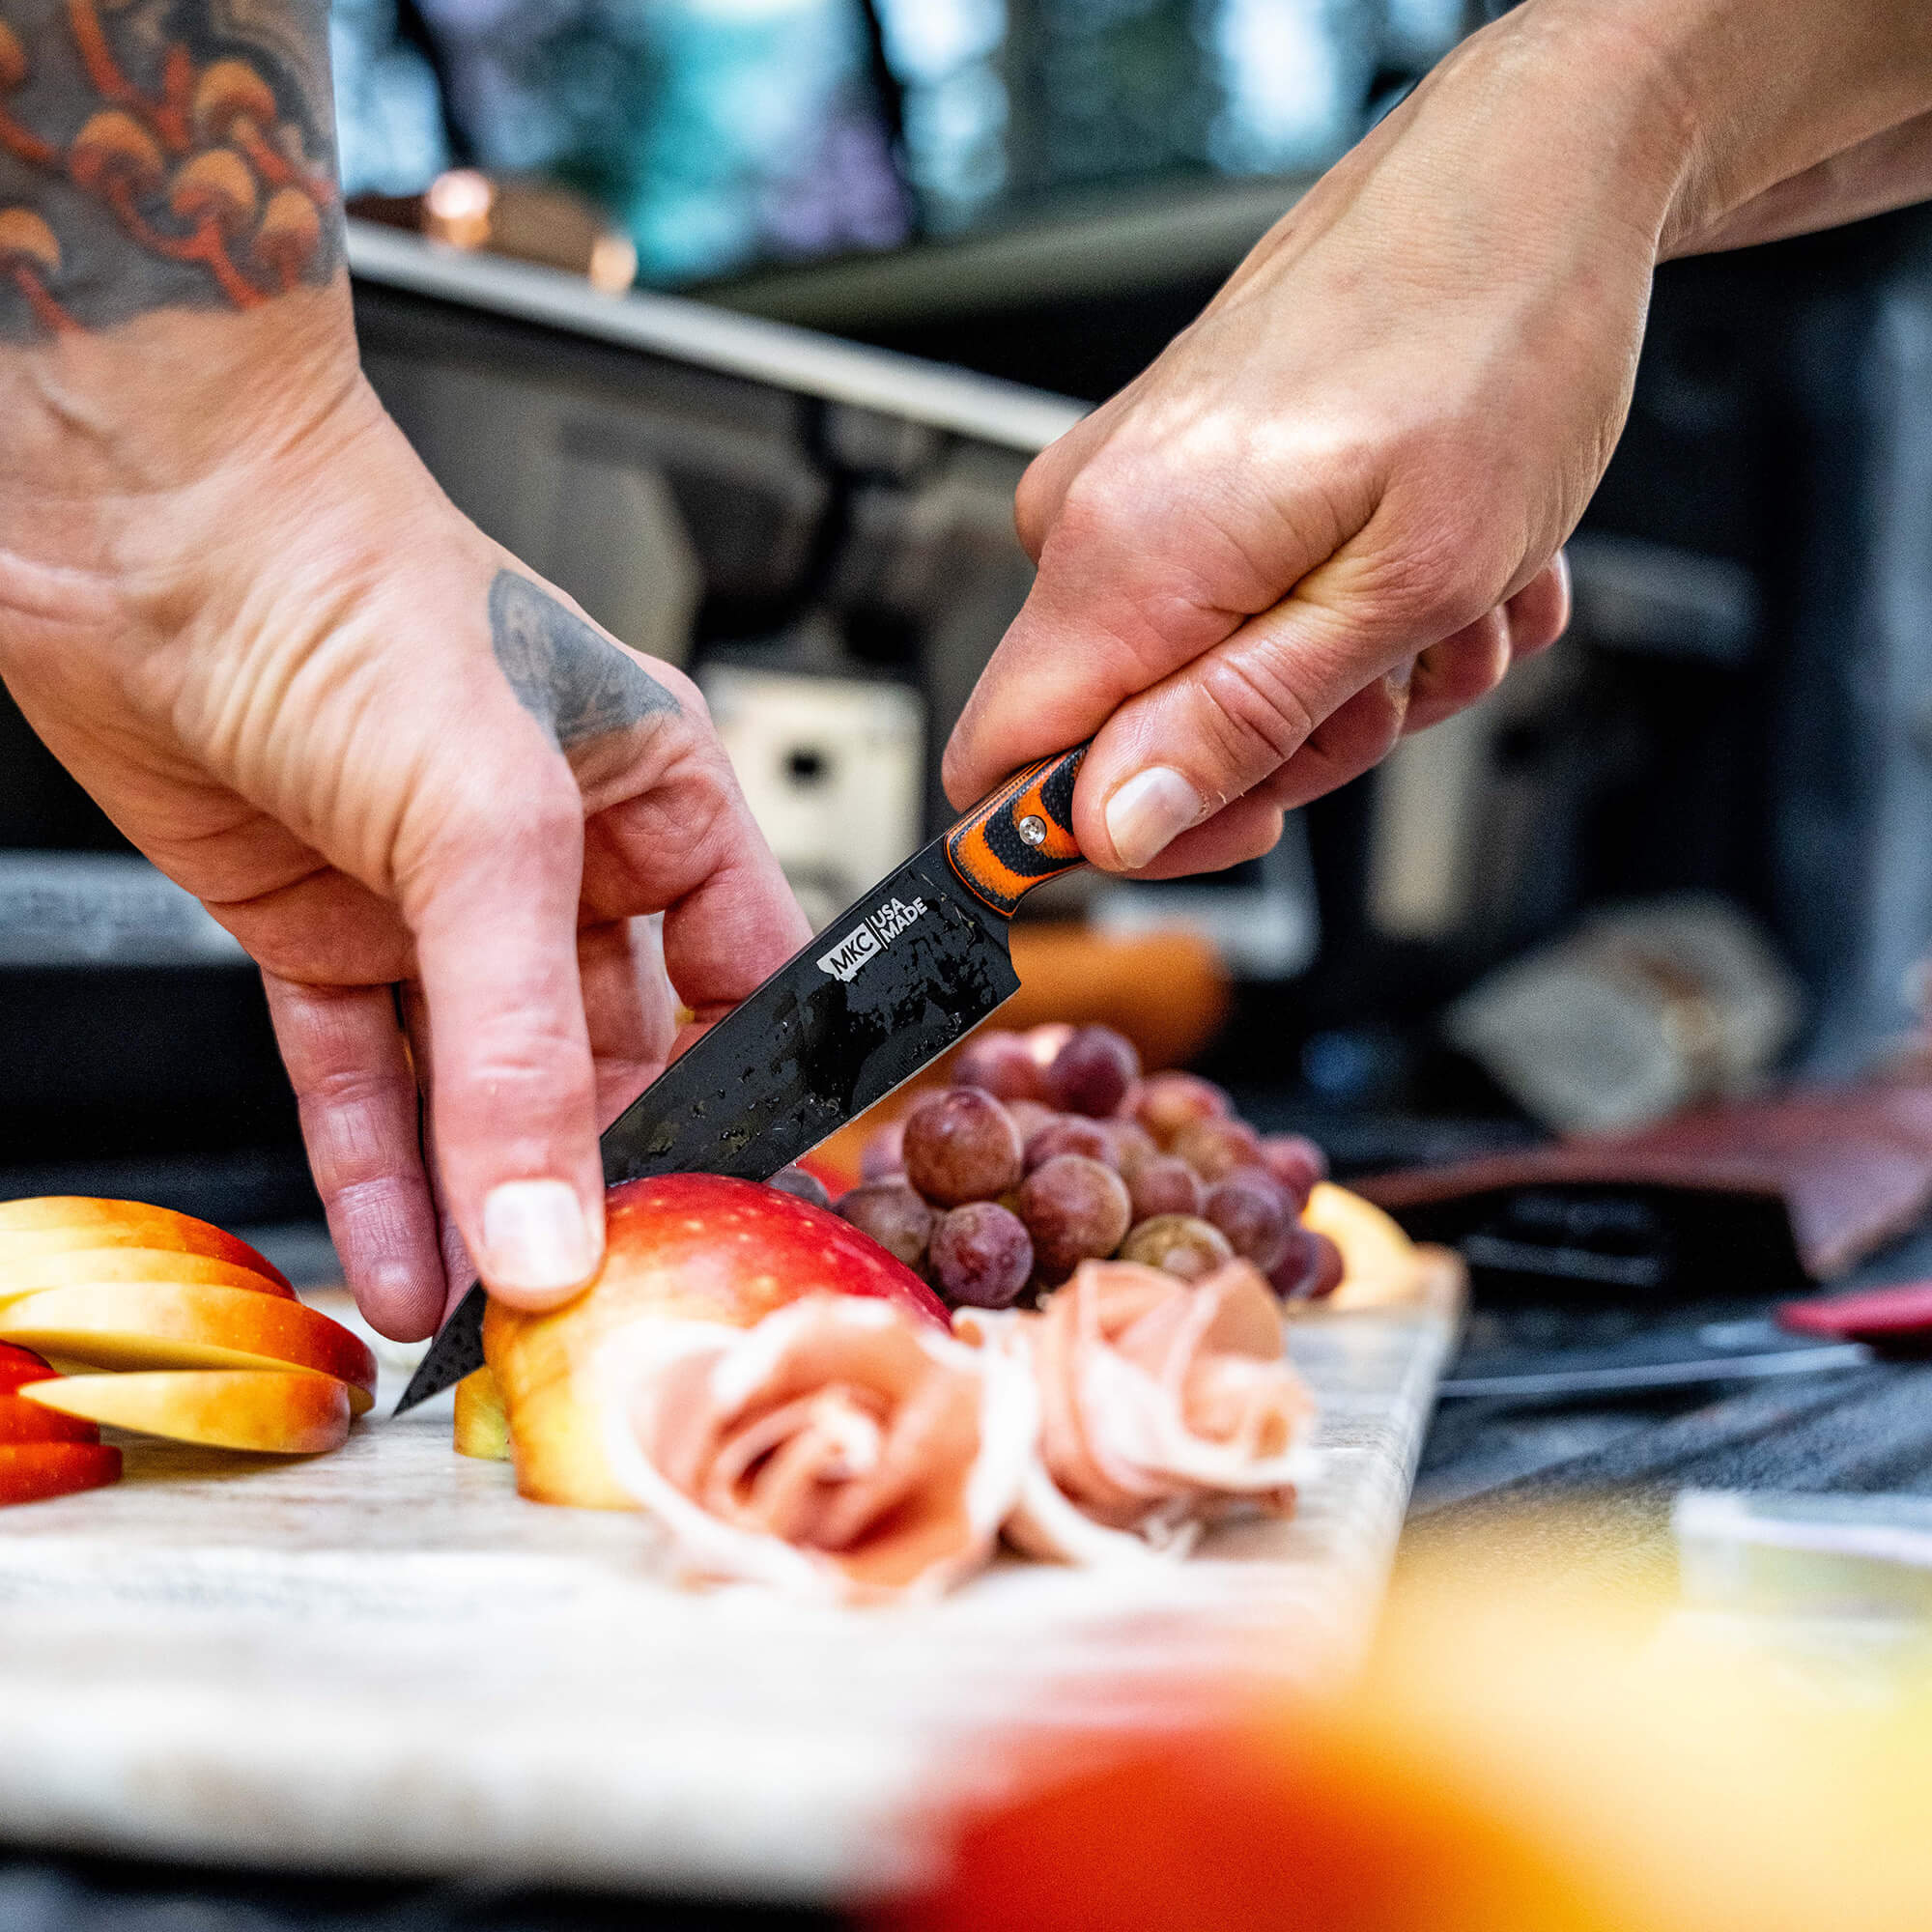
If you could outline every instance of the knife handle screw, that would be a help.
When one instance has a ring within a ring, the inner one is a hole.
[[[1019,836],[1028,846],[1037,848],[1045,842],[1048,829],[1044,820],[1038,816],[1029,814],[1019,818],[1016,825]]]

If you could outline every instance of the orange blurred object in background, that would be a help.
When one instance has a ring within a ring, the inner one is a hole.
[[[939,1874],[927,1890],[875,1916],[886,1932],[1918,1932],[1932,1925],[1932,1646],[1894,1642],[1886,1670],[1843,1667],[1860,1639],[1841,1630],[1833,1652],[1817,1634],[1683,1612],[1667,1595],[1598,1581],[1548,1583],[1551,1551],[1588,1548],[1587,1524],[1569,1518],[1511,1524],[1414,1568],[1397,1592],[1364,1677],[1339,1699],[1293,1702],[1257,1685],[1249,1710],[1154,1735],[1093,1734],[1071,1745],[989,1740],[985,1760],[1006,1770],[1004,1799],[963,1805],[935,1826]]]

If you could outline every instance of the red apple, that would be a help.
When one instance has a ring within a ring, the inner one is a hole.
[[[0,1444],[0,1506],[38,1501],[110,1485],[119,1480],[122,1468],[121,1450],[103,1445],[72,1442]]]
[[[99,1430],[88,1423],[55,1413],[18,1394],[0,1394],[0,1444],[42,1442],[99,1442]],[[50,1375],[38,1385],[61,1379]]]
[[[668,1315],[748,1328],[769,1312],[814,1293],[833,1293],[882,1298],[943,1329],[949,1324],[945,1307],[919,1277],[839,1216],[776,1190],[713,1176],[684,1175],[620,1184],[608,1196],[606,1259],[599,1274],[583,1293],[560,1309],[533,1315],[492,1301],[485,1325],[486,1351],[508,1413],[520,1492],[538,1500],[606,1508],[636,1507],[606,1467],[595,1403],[587,1382],[588,1365],[605,1337],[639,1315]]]
[[[76,1418],[204,1446],[279,1454],[320,1454],[339,1448],[349,1434],[351,1415],[348,1388],[338,1379],[299,1370],[222,1370],[84,1375],[37,1383],[17,1401],[43,1408],[49,1422]]]
[[[286,1277],[252,1247],[211,1224],[169,1209],[139,1203],[85,1197],[49,1196],[0,1203],[0,1263],[61,1252],[114,1247],[167,1249],[222,1259],[290,1289]]]
[[[34,1348],[57,1358],[105,1370],[302,1368],[348,1384],[350,1404],[360,1413],[372,1406],[377,1368],[373,1353],[353,1332],[298,1302],[228,1287],[136,1281],[77,1284],[24,1297],[0,1312],[0,1339]]]

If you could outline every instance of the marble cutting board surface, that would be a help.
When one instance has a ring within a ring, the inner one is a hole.
[[[642,1519],[523,1503],[506,1467],[453,1455],[448,1396],[399,1421],[370,1420],[336,1456],[290,1464],[130,1441],[120,1488],[0,1514],[0,1837],[26,1844],[305,1868],[450,1874],[799,1900],[846,1899],[893,1888],[920,1872],[933,1806],[999,1789],[1012,1737],[1170,1721],[1190,1700],[1337,1679],[1368,1642],[1457,1311],[1447,1301],[1426,1309],[1316,1314],[1293,1324],[1292,1352],[1322,1402],[1323,1468],[1292,1521],[1228,1525],[1187,1562],[1127,1577],[1005,1561],[942,1604],[890,1611],[805,1607],[746,1588],[689,1591],[667,1584]],[[385,1373],[384,1418],[404,1377]]]

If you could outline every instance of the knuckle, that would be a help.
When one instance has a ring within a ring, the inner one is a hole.
[[[1054,522],[1054,516],[1061,500],[1057,464],[1050,450],[1036,457],[1028,465],[1014,493],[1014,525],[1023,546],[1036,554]]]
[[[1273,771],[1310,736],[1318,722],[1289,672],[1282,650],[1212,655],[1204,666],[1201,685],[1212,735],[1226,769],[1242,780],[1241,790]]]
[[[1063,544],[1101,547],[1131,541],[1146,519],[1136,516],[1135,505],[1140,495],[1119,459],[1098,457],[1085,465],[1065,487],[1053,525],[1054,537]]]
[[[559,1013],[551,1014],[521,1008],[485,1022],[475,1030],[456,1065],[438,1066],[438,1094],[459,1105],[472,1104],[486,1108],[493,1122],[500,1125],[545,1112],[588,1104],[593,1085],[592,1064],[580,1032]]]

